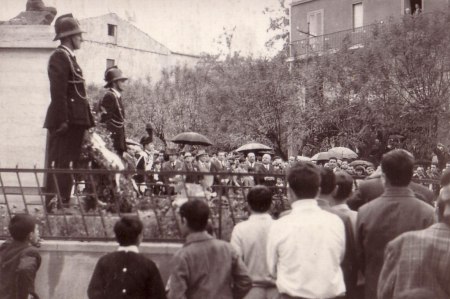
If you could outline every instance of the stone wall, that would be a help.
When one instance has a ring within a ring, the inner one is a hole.
[[[42,129],[47,108],[50,102],[49,82],[47,72],[47,67],[49,56],[56,46],[57,42],[52,42],[54,35],[52,27],[35,25],[19,26],[1,25],[0,30],[0,133],[2,141],[0,145],[0,168],[13,167],[30,168],[35,165],[44,168],[45,162],[46,130]]]
[[[52,299],[80,299],[87,298],[87,288],[96,263],[101,256],[109,252],[116,251],[118,244],[111,242],[85,242],[63,241],[44,241],[40,251],[42,258],[42,264],[37,274],[36,283],[36,290],[41,298]],[[156,263],[162,276],[164,283],[166,283],[171,270],[171,259],[173,255],[181,246],[180,244],[160,243],[145,243],[140,245],[140,252],[144,254]]]

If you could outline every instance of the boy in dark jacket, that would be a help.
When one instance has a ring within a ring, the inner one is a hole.
[[[36,248],[39,244],[39,232],[35,218],[27,214],[18,214],[13,216],[9,224],[9,230],[12,240],[5,241],[0,247],[0,299],[22,299],[35,298],[39,298],[35,292],[34,287],[34,283],[36,275],[41,263],[41,256]]]
[[[88,288],[88,297],[91,299],[112,299],[116,298],[143,299],[165,299],[165,289],[159,271],[154,262],[139,254],[138,247],[142,239],[143,224],[139,219],[131,217],[122,217],[115,225],[114,230],[119,246],[118,251],[107,254],[100,258],[96,266]]]

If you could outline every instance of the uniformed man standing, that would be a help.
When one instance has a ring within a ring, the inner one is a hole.
[[[114,149],[121,158],[126,150],[126,143],[124,123],[125,121],[125,113],[122,102],[122,97],[121,93],[124,88],[124,82],[128,79],[123,76],[121,70],[116,66],[108,68],[105,72],[105,81],[108,83],[104,86],[108,89],[104,97],[100,103],[99,107],[101,115],[101,122],[106,124],[107,129],[110,131]]]
[[[71,14],[59,16],[55,22],[56,35],[54,40],[60,40],[61,44],[52,54],[49,61],[48,72],[50,83],[51,102],[48,109],[44,125],[48,130],[47,161],[47,167],[66,169],[73,163],[73,167],[76,168],[80,158],[82,143],[85,131],[95,125],[87,97],[82,71],[76,60],[74,50],[80,49],[82,41],[82,32],[78,23]],[[47,176],[47,192],[55,195],[59,189],[62,205],[69,203],[72,186],[72,176],[68,174],[59,174],[55,176],[59,188],[56,188],[53,175]],[[55,197],[49,194],[46,198],[47,211],[51,210],[51,199]]]

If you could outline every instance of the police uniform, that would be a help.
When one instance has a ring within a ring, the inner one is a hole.
[[[121,157],[126,150],[126,141],[124,124],[125,120],[125,113],[122,102],[121,94],[117,90],[110,88],[106,93],[100,104],[101,122],[106,124],[107,129],[111,132],[111,136],[113,143],[114,148],[118,155]]]
[[[86,130],[94,126],[95,124],[87,97],[84,78],[82,71],[76,60],[75,56],[72,50],[62,45],[61,44],[52,54],[49,60],[48,69],[48,74],[50,82],[51,103],[48,108],[45,120],[44,127],[48,129],[47,159],[47,167],[63,168],[69,168],[71,162],[73,163],[73,167],[77,167],[80,157],[83,138]],[[55,40],[76,34],[82,33],[76,21],[71,14],[59,17],[55,23],[56,35]],[[70,174],[58,174],[56,176],[60,193],[63,203],[69,201],[72,187],[72,178]],[[47,192],[56,193],[56,189],[53,176],[47,177]],[[58,130],[63,124],[67,124],[67,129],[63,131]],[[50,196],[46,200],[48,205]]]

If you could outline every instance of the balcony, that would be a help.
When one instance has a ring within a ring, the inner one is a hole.
[[[294,41],[290,44],[291,50],[290,61],[306,59],[311,55],[320,55],[324,53],[333,53],[345,46],[351,49],[356,49],[362,47],[367,40],[371,37],[374,25],[370,25],[357,28],[341,31],[319,36],[311,37]]]

